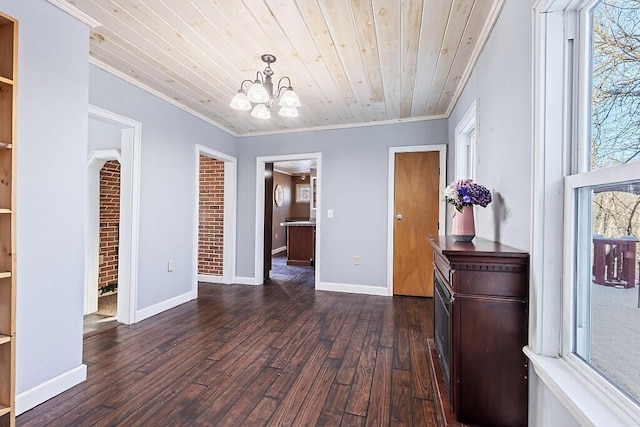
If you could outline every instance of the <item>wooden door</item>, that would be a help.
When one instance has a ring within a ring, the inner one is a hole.
[[[395,157],[394,235],[393,266],[393,293],[397,295],[422,296],[432,297],[434,292],[433,281],[433,252],[426,235],[438,235],[439,201],[439,151],[433,152],[397,153]]]

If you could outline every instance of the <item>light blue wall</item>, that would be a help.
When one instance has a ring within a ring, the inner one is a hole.
[[[237,275],[245,277],[254,277],[255,219],[256,205],[256,157],[263,156],[317,152],[322,152],[322,213],[321,247],[321,282],[382,287],[387,287],[387,227],[388,165],[389,147],[410,145],[443,144],[447,142],[447,120],[432,120],[334,130],[314,131],[242,138],[238,138],[238,248]],[[353,263],[354,256],[361,256],[361,265],[356,267]],[[327,219],[327,209],[334,210],[334,219]]]
[[[232,156],[237,155],[235,138],[198,118],[94,66],[90,66],[90,103],[142,123],[142,142],[141,153],[139,266],[137,311],[141,310],[190,292],[194,277],[193,260],[195,196],[195,170],[196,164],[195,145],[200,144]],[[167,272],[167,263],[170,259],[174,261],[174,271]]]
[[[0,0],[0,10],[19,20],[17,123],[16,145],[17,155],[17,271],[16,392],[21,393],[80,366],[82,362],[85,196],[85,169],[87,122],[89,32],[87,27],[45,1],[39,0]]]
[[[478,112],[476,149],[477,157],[476,181],[494,192],[494,202],[486,208],[476,207],[476,235],[525,250],[529,250],[530,238],[531,203],[532,139],[532,1],[508,0],[476,64],[473,72],[449,119],[449,141],[451,141],[449,181],[453,181],[455,150],[455,128],[474,101],[477,100]]]

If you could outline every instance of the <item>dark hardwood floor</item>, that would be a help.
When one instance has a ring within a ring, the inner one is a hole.
[[[301,267],[286,271],[276,260],[271,281],[260,287],[237,285],[200,285],[198,299],[133,325],[121,325],[84,339],[84,362],[88,367],[88,380],[16,418],[19,426],[252,426],[256,425],[383,426],[392,425],[437,426],[428,359],[427,339],[433,336],[433,305],[431,299],[400,297],[393,298],[315,291],[313,287],[313,268]]]

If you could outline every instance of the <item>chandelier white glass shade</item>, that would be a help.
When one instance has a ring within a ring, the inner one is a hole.
[[[294,118],[299,116],[298,109],[301,105],[299,98],[291,86],[291,81],[289,77],[285,76],[280,78],[274,92],[274,85],[272,81],[272,76],[274,73],[270,66],[272,63],[276,62],[276,56],[269,54],[265,54],[260,57],[267,65],[263,72],[257,71],[255,81],[245,80],[241,83],[239,91],[230,102],[230,106],[235,109],[245,111],[252,110],[251,115],[253,117],[266,120],[271,118],[271,114],[270,110],[275,101],[279,99],[278,105],[281,107],[278,114],[282,116]],[[247,91],[242,87],[249,82],[251,85]],[[283,85],[283,79],[287,81],[288,85]]]

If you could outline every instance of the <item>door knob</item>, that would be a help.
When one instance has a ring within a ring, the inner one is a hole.
[[[401,221],[403,219],[403,215],[399,213],[398,212],[397,216],[396,216],[398,221]]]

